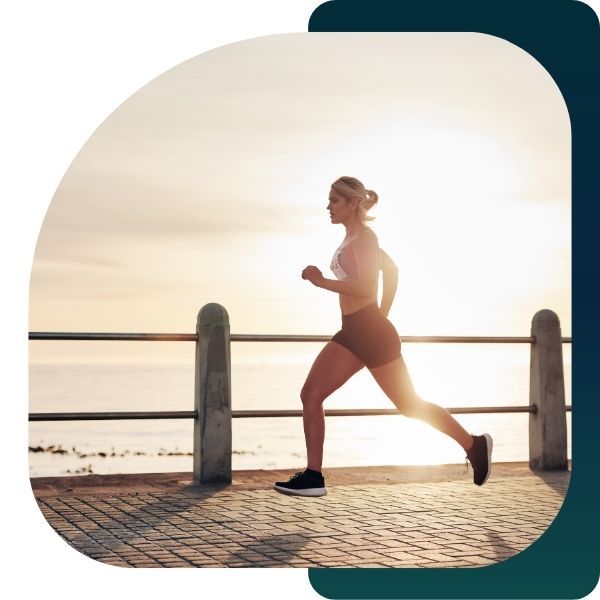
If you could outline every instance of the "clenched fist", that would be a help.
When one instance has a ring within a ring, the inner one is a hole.
[[[323,280],[323,276],[321,271],[315,266],[309,264],[302,272],[302,278],[310,281],[314,285],[318,285],[319,282]]]

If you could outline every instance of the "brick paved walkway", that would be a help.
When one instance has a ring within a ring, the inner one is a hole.
[[[85,555],[110,565],[144,567],[455,567],[488,565],[511,557],[530,545],[543,533],[560,509],[569,481],[569,472],[534,474],[520,464],[496,466],[491,478],[481,489],[473,485],[469,474],[453,469],[449,476],[433,468],[382,470],[383,475],[364,470],[327,470],[328,496],[308,499],[282,495],[270,489],[271,482],[282,477],[282,472],[234,472],[234,486],[198,488],[176,478],[190,479],[190,473],[172,474],[168,484],[160,484],[161,475],[145,476],[144,486],[133,477],[116,487],[110,477],[94,476],[94,485],[86,484],[86,478],[31,479],[40,510],[62,539]]]

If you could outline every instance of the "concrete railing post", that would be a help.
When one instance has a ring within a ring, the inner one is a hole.
[[[214,302],[204,306],[198,314],[195,368],[195,408],[197,415],[194,426],[193,474],[195,483],[232,483],[231,461],[232,451],[231,378],[229,317],[224,307]]]
[[[535,340],[531,345],[530,380],[530,405],[535,405],[537,409],[536,413],[529,413],[529,467],[534,470],[567,469],[567,441],[566,418],[561,331],[558,317],[554,312],[545,309],[536,313],[533,319],[531,333]]]

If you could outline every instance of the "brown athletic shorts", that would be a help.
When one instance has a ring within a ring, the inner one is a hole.
[[[401,341],[395,328],[389,320],[383,316],[377,304],[374,303],[347,315],[342,314],[342,329],[333,336],[332,340],[347,348],[359,358],[369,369],[383,365],[395,360],[401,356]]]

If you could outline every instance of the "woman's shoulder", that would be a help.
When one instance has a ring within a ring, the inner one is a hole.
[[[351,244],[357,251],[378,250],[379,247],[378,240],[376,233],[368,227],[366,227],[359,232],[353,239]]]
[[[358,234],[355,239],[364,241],[368,243],[378,243],[378,238],[375,232],[369,227],[364,227]]]

